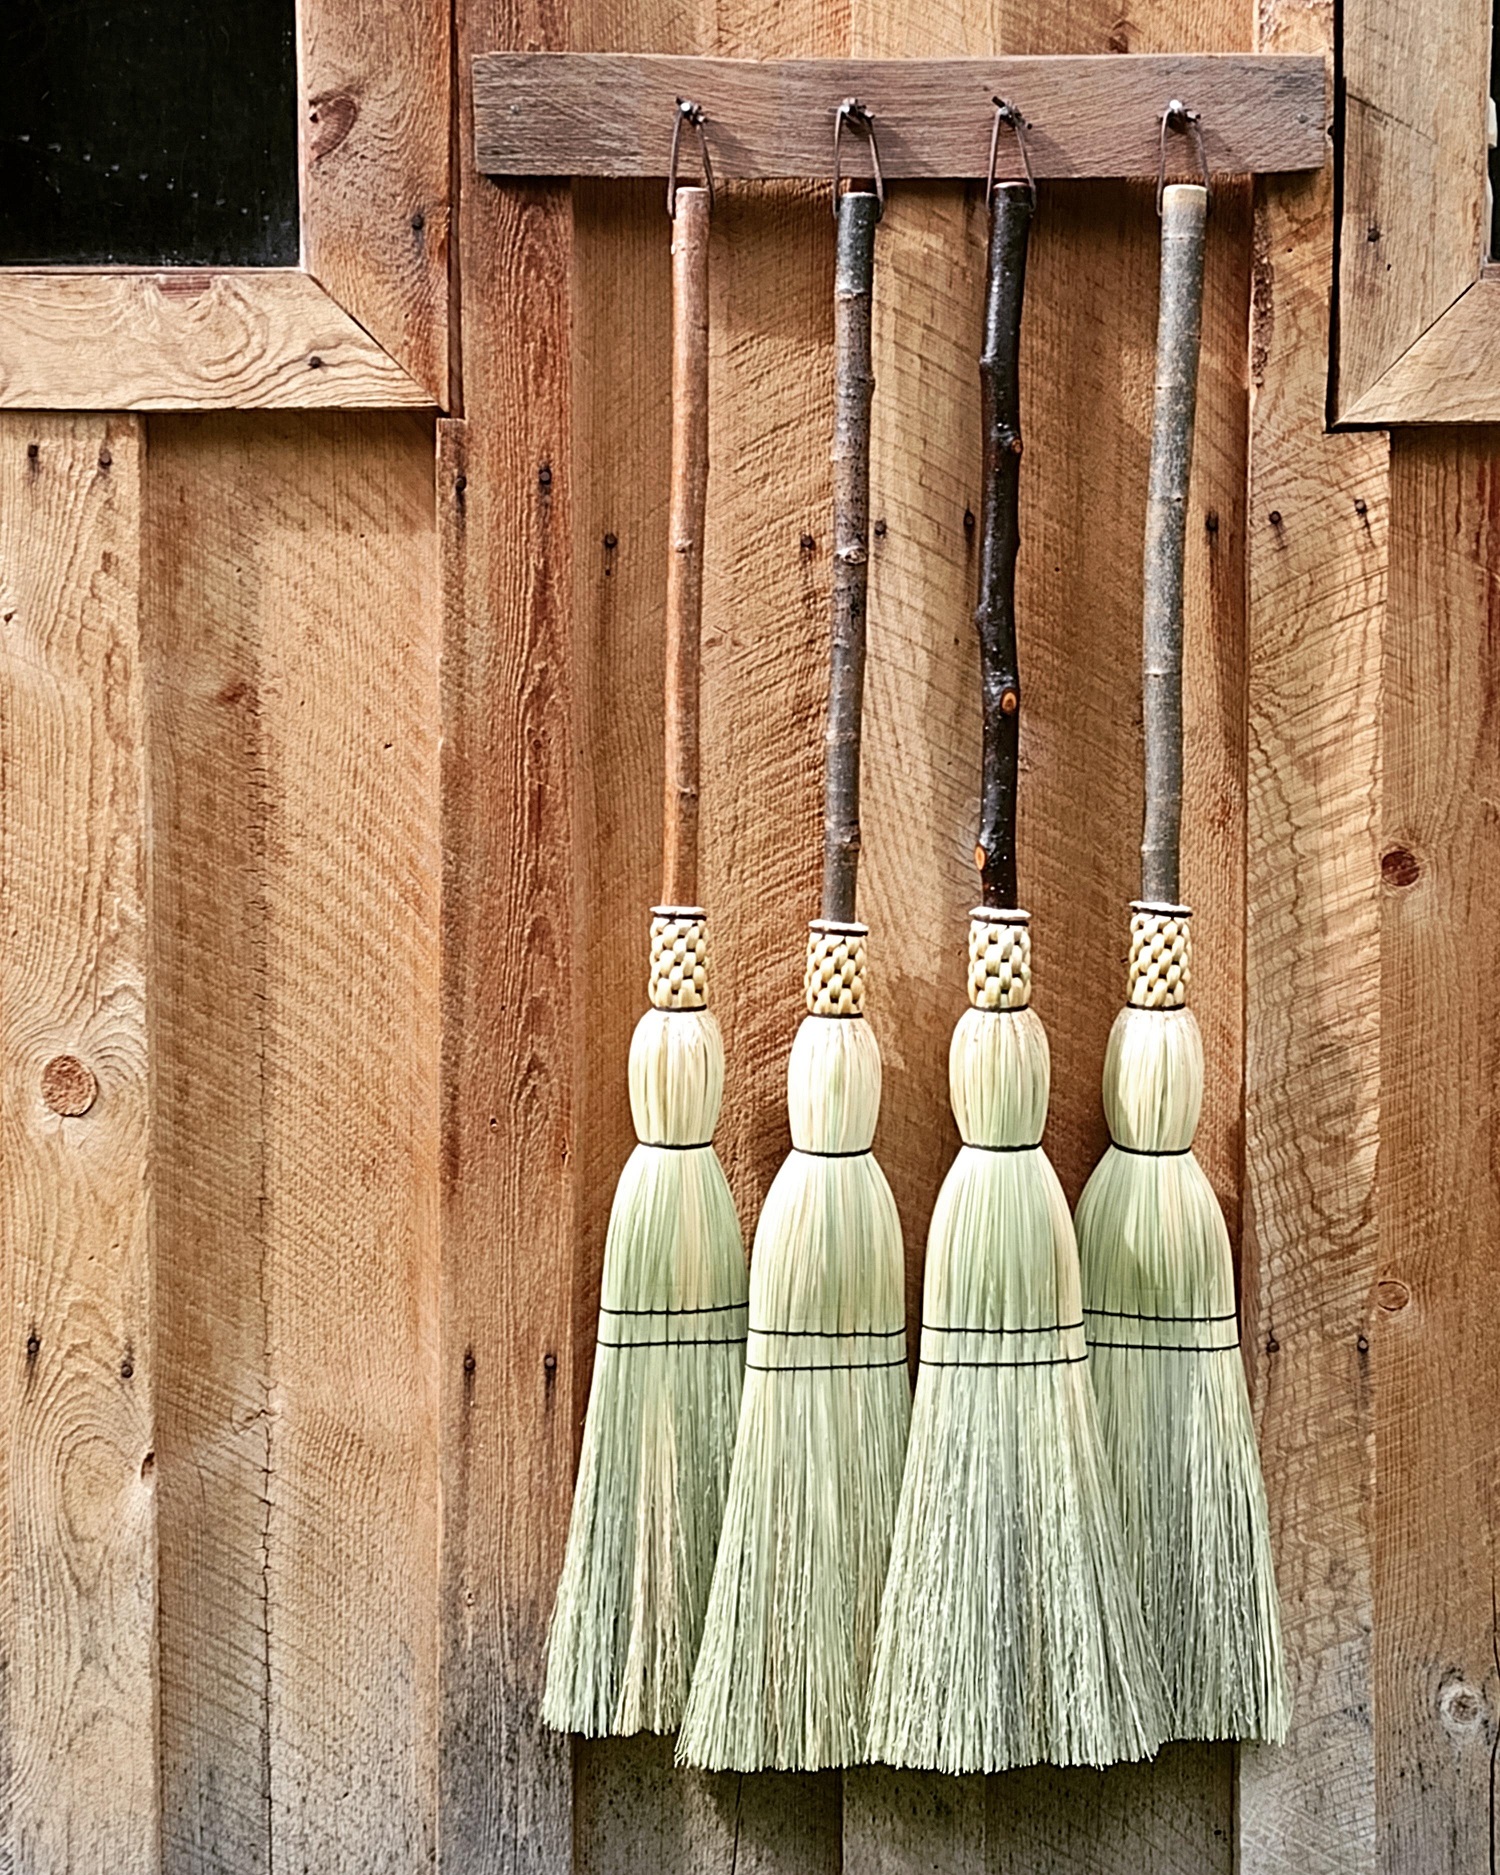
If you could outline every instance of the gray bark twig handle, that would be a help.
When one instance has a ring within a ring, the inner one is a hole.
[[[1145,739],[1145,820],[1142,847],[1141,898],[1147,901],[1174,905],[1180,901],[1180,845],[1183,763],[1182,669],[1185,538],[1201,338],[1207,190],[1198,184],[1171,184],[1162,194],[1160,295],[1151,451],[1145,537],[1143,627],[1143,712]]]
[[[843,924],[854,921],[860,841],[859,815],[861,730],[866,643],[872,372],[872,312],[875,234],[882,206],[874,193],[851,190],[838,197],[835,275],[834,367],[835,425],[832,454],[834,555],[832,580],[830,678],[825,749],[823,918]]]

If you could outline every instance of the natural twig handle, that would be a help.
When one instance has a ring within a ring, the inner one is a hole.
[[[1142,845],[1142,900],[1174,906],[1180,899],[1179,871],[1183,760],[1182,692],[1184,553],[1201,333],[1207,191],[1199,184],[1166,186],[1162,196],[1160,293],[1152,437],[1144,558],[1143,656],[1143,709],[1145,740],[1145,821]]]
[[[881,207],[874,193],[850,190],[838,198],[834,325],[835,423],[833,450],[834,541],[830,681],[826,732],[823,918],[847,923],[854,920],[860,840],[859,815],[861,724],[866,641],[869,511],[872,314],[875,233]]]
[[[703,580],[703,541],[708,471],[708,268],[710,201],[707,189],[682,187],[676,191],[672,241],[673,341],[671,472],[666,621],[665,715],[666,731],[662,903],[670,908],[690,908],[698,903],[699,742],[700,640]]]
[[[976,858],[984,906],[1010,909],[1017,905],[1016,825],[1019,753],[1020,692],[1015,613],[1015,570],[1019,544],[1019,484],[1022,452],[1019,353],[1027,251],[1034,201],[1029,184],[997,185],[993,195],[980,373],[983,416],[983,516],[976,623],[979,637],[983,712],[982,794]]]

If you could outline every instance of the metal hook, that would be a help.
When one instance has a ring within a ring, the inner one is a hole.
[[[996,170],[1000,135],[1002,124],[1008,124],[1014,134],[1033,210],[1037,202],[1037,187],[1031,164],[1025,135],[1026,121],[1017,107],[996,95],[992,101],[995,107],[985,194],[985,205],[989,208],[997,181]]]
[[[669,217],[675,219],[678,180],[677,175],[681,132],[684,121],[692,126],[696,133],[700,151],[710,211],[714,208],[715,189],[709,149],[705,132],[706,115],[702,106],[690,100],[678,97],[670,151],[666,204]]]
[[[835,119],[833,157],[833,214],[837,217],[841,181],[840,158],[841,135],[846,120],[864,131],[868,138],[878,207],[877,219],[883,215],[885,204],[885,189],[873,117],[872,113],[854,97],[843,99],[837,109]]]
[[[1211,198],[1211,174],[1207,160],[1199,112],[1190,109],[1178,98],[1168,102],[1161,116],[1159,134],[1159,159],[1156,198],[1157,211],[1160,216],[1165,183],[1167,139],[1169,130],[1176,130],[1189,136],[1193,143],[1205,193]]]

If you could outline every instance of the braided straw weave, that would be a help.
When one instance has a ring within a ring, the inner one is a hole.
[[[806,1006],[810,1015],[830,1017],[856,1017],[862,1015],[866,968],[865,941],[869,928],[861,924],[845,924],[819,919],[810,923],[805,981]]]
[[[1191,976],[1189,907],[1132,902],[1128,1004],[1134,1008],[1175,1009],[1185,1006]]]
[[[707,947],[705,914],[698,908],[655,907],[652,916],[649,1000],[653,1008],[668,1010],[691,1010],[707,1008]]]
[[[998,911],[980,906],[971,912],[968,953],[968,989],[970,1002],[976,1009],[1020,1009],[1030,1005],[1031,983],[1029,916],[1025,911]]]

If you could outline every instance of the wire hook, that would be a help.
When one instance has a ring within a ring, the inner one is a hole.
[[[1015,138],[1033,210],[1037,202],[1037,187],[1031,164],[1025,133],[1027,126],[1023,115],[1015,105],[997,95],[993,99],[995,114],[992,131],[985,195],[986,209],[990,207],[993,193],[997,183],[996,170],[1000,136],[1002,125],[1009,125]]]
[[[715,187],[710,156],[705,130],[706,115],[702,106],[679,96],[674,120],[669,162],[666,205],[669,218],[675,219],[680,139],[684,122],[688,123],[696,132],[711,213],[714,207]]]
[[[873,115],[857,98],[850,97],[843,100],[837,108],[835,118],[833,152],[833,214],[837,218],[841,180],[840,157],[841,135],[846,121],[864,131],[868,139],[878,208],[877,220],[883,215],[885,204],[885,188]]]
[[[1156,197],[1157,212],[1160,217],[1166,177],[1167,136],[1171,129],[1191,137],[1205,193],[1211,199],[1211,174],[1206,155],[1200,113],[1187,107],[1182,100],[1174,98],[1168,102],[1161,116],[1159,132],[1159,158]]]

